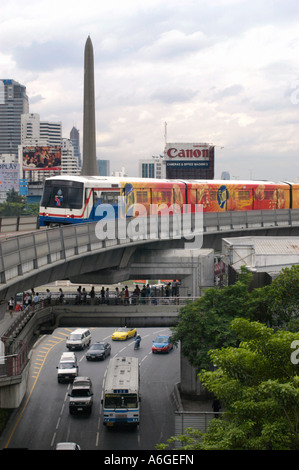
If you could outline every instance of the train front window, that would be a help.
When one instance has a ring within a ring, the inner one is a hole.
[[[67,209],[81,209],[83,202],[83,183],[71,181],[47,180],[45,184],[43,196],[41,204],[42,207],[69,208]]]

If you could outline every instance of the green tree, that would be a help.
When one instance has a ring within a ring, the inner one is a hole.
[[[16,191],[12,188],[12,189],[8,191],[7,196],[6,202],[9,203],[19,203],[24,204],[25,200],[24,196],[22,196]]]
[[[293,345],[294,340],[299,342],[299,334],[281,330],[276,331],[258,322],[252,322],[242,318],[232,320],[232,327],[240,340],[239,347],[231,347],[210,351],[211,358],[217,365],[217,371],[201,371],[199,377],[204,386],[218,397],[224,405],[225,410],[224,419],[216,420],[202,440],[204,449],[279,450],[285,449],[294,450],[299,450],[299,386],[298,365],[292,361]]]
[[[178,324],[172,329],[174,342],[181,342],[181,349],[184,356],[188,359],[191,364],[199,370],[202,368],[210,368],[210,358],[208,353],[211,348],[225,347],[229,345],[235,345],[237,340],[235,332],[231,329],[230,325],[233,318],[240,316],[248,317],[247,306],[250,300],[249,286],[252,279],[252,274],[242,270],[238,280],[235,284],[221,289],[215,287],[208,289],[203,296],[193,303],[191,303],[181,309],[178,318]]]
[[[267,301],[268,305],[268,315],[271,319],[271,326],[276,327],[290,329],[294,331],[298,330],[299,322],[299,265],[294,265],[290,268],[284,268],[280,274],[266,290]]]
[[[210,351],[211,361],[217,364],[217,369],[213,371],[202,370],[199,374],[200,379],[204,386],[220,400],[225,411],[222,417],[212,420],[206,434],[189,428],[184,435],[172,437],[164,444],[157,445],[158,450],[179,445],[180,449],[223,450],[299,450],[299,363],[299,334],[281,330],[276,331],[258,322],[251,322],[243,318],[235,318],[230,325],[240,341],[238,346],[217,349]]]
[[[222,288],[209,288],[202,297],[195,302],[189,304],[181,309],[178,318],[178,323],[173,329],[173,338],[176,343],[181,342],[182,353],[197,370],[204,368],[211,369],[211,363],[208,351],[212,349],[238,345],[238,340],[234,331],[230,327],[231,321],[237,316],[264,323],[276,329],[284,329],[296,332],[299,326],[299,266],[283,269],[279,276],[270,285],[260,288],[250,289],[252,274],[242,268],[237,282],[233,285]]]

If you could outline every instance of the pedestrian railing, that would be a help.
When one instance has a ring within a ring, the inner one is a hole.
[[[14,354],[5,356],[0,356],[0,378],[7,377],[12,377],[21,375],[25,367],[29,361],[28,346],[26,343],[21,342],[19,346],[18,352]]]

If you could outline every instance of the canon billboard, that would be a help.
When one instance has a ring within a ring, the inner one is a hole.
[[[186,159],[203,160],[207,160],[209,157],[209,144],[195,143],[166,143],[164,154],[166,159],[179,159],[177,160]]]
[[[186,179],[214,179],[214,146],[206,143],[165,143],[164,158],[166,174],[166,178],[171,179],[183,178]]]

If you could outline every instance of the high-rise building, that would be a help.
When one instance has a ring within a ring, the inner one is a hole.
[[[155,178],[160,179],[164,177],[163,170],[163,162],[162,157],[157,156],[153,156],[151,159],[139,160],[139,177],[146,178]]]
[[[61,145],[62,135],[62,123],[60,122],[51,122],[41,121],[40,124],[40,137],[43,141],[43,139],[47,139],[49,145]]]
[[[29,112],[29,104],[28,97],[26,93],[26,87],[11,79],[1,79],[0,82],[0,154],[8,154],[18,156],[18,147],[21,143],[21,115]]]
[[[61,174],[75,175],[79,175],[80,174],[80,170],[78,166],[78,161],[76,157],[74,155],[74,149],[73,144],[71,139],[67,139],[63,138],[62,140],[61,149]]]
[[[62,126],[61,122],[56,122],[40,121],[40,115],[36,113],[28,113],[21,116],[21,143],[28,145],[32,144],[54,146],[61,145],[62,139]]]
[[[79,130],[75,127],[73,126],[72,130],[70,132],[70,138],[72,142],[74,150],[74,156],[77,158],[78,162],[78,167],[81,168],[82,164],[80,146],[80,137]]]
[[[101,176],[110,176],[110,160],[105,160],[99,159],[96,161],[97,163],[99,174]]]

